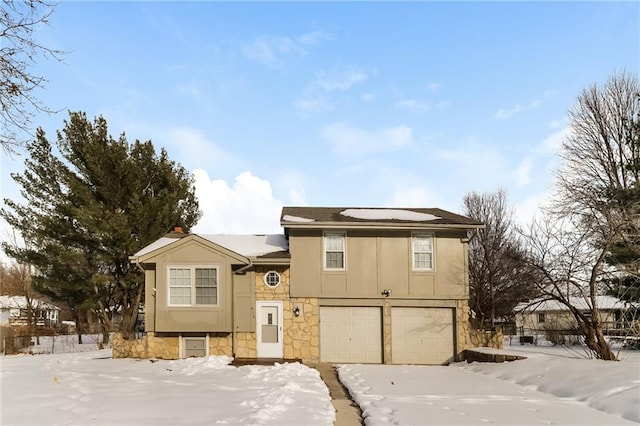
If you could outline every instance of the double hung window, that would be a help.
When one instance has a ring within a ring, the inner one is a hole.
[[[334,233],[332,234],[325,234],[324,239],[324,253],[325,269],[330,270],[341,270],[345,269],[345,233]]]
[[[170,267],[168,272],[169,300],[169,305],[176,306],[211,305],[218,305],[218,270],[214,267]]]
[[[415,270],[433,270],[433,237],[429,235],[414,235],[412,238],[412,246],[413,268]]]

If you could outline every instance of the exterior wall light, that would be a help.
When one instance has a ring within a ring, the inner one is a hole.
[[[293,311],[294,316],[299,317],[300,315],[300,310],[298,306],[296,306]]]
[[[385,289],[382,291],[382,295],[386,296],[384,297],[390,297],[388,296],[392,293],[392,289]]]

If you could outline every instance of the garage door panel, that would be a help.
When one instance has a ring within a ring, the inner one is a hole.
[[[453,310],[449,308],[403,308],[391,308],[392,340],[392,360],[394,364],[443,364],[451,361],[454,353],[454,343]]]
[[[320,356],[322,361],[331,362],[376,363],[382,363],[382,348],[381,309],[374,307],[320,307]]]

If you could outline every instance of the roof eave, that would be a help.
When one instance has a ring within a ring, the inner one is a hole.
[[[136,256],[130,256],[129,259],[132,263],[138,264],[142,264],[156,257],[165,251],[169,250],[186,243],[190,241],[196,241],[204,245],[226,254],[237,261],[246,264],[251,263],[248,257],[227,248],[207,239],[202,237],[197,234],[188,234],[185,238],[178,239],[174,242],[165,245],[142,255]]]
[[[282,258],[254,257],[250,257],[251,263],[255,265],[290,265],[292,259],[288,258]]]
[[[326,229],[377,229],[381,228],[399,230],[416,229],[420,228],[425,229],[485,229],[485,224],[437,224],[420,222],[412,223],[365,222],[321,222],[317,221],[311,222],[291,222],[281,221],[281,226],[286,228],[309,229],[315,229],[319,228]]]

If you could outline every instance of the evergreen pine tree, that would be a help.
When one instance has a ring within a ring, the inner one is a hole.
[[[161,236],[177,224],[188,231],[201,216],[195,194],[193,178],[187,170],[169,159],[164,148],[157,154],[151,141],[129,143],[123,133],[117,140],[109,135],[106,119],[97,116],[92,123],[82,112],[70,112],[70,117],[58,135],[53,147],[42,130],[38,130],[36,140],[27,145],[30,158],[25,161],[25,172],[11,176],[22,187],[23,203],[5,199],[6,208],[0,212],[7,222],[21,233],[26,243],[24,248],[4,244],[5,251],[16,260],[33,265],[37,272],[33,282],[38,290],[57,300],[66,301],[74,310],[89,305],[100,317],[105,335],[112,326],[113,312],[120,311],[123,321],[121,329],[126,338],[132,336],[140,304],[143,300],[144,284],[142,273],[129,263],[129,256]]]

